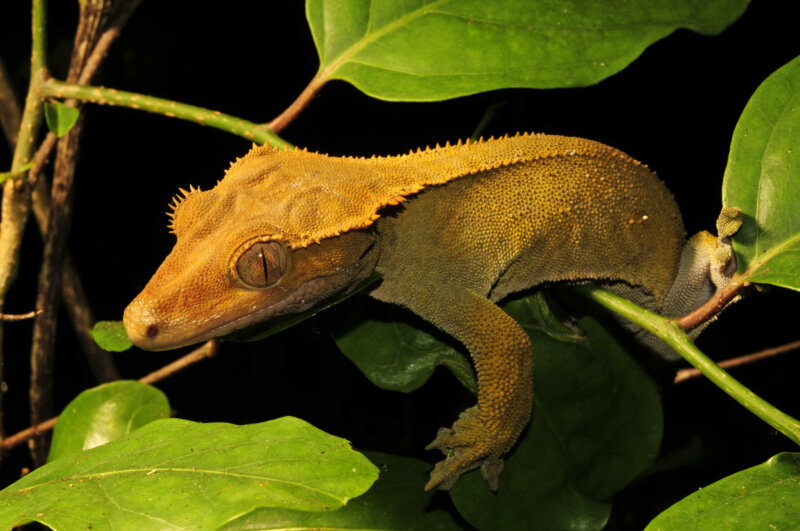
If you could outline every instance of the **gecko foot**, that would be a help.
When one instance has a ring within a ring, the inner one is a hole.
[[[480,420],[477,406],[463,412],[451,428],[441,428],[433,441],[425,449],[438,449],[449,456],[436,464],[425,487],[425,491],[437,488],[448,491],[461,475],[480,466],[482,476],[489,484],[490,489],[494,491],[498,490],[499,476],[503,468],[502,454],[506,452],[506,445],[501,445]]]

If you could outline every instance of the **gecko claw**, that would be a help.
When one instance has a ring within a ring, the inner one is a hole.
[[[435,439],[425,448],[429,450],[441,450],[447,457],[436,464],[425,487],[426,491],[435,488],[449,490],[462,474],[480,467],[482,476],[488,483],[491,490],[496,492],[499,482],[499,476],[503,469],[502,451],[494,447],[498,441],[479,419],[477,406],[463,412],[451,428],[440,428]]]

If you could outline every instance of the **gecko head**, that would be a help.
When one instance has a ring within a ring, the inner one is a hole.
[[[354,230],[302,246],[297,245],[298,237],[286,231],[280,220],[285,210],[280,201],[270,201],[257,187],[245,188],[224,185],[227,178],[210,191],[190,190],[174,207],[171,226],[178,239],[175,246],[143,290],[126,308],[123,319],[125,328],[133,343],[146,350],[166,350],[229,334],[258,323],[270,322],[309,311],[358,287],[372,272],[375,260],[371,251],[375,238],[369,230]]]

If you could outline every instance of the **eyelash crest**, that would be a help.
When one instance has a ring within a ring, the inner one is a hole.
[[[175,220],[178,209],[192,193],[203,191],[199,187],[195,187],[191,184],[188,191],[182,188],[179,188],[179,193],[174,195],[172,201],[169,205],[169,209],[166,213],[169,219],[168,222],[168,227],[171,233],[175,234]]]

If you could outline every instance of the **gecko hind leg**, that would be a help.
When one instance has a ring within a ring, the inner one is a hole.
[[[460,287],[442,288],[434,300],[426,293],[414,294],[415,289],[406,286],[404,305],[465,345],[474,361],[478,380],[478,398],[477,405],[464,411],[450,428],[442,428],[428,448],[442,450],[448,457],[436,465],[425,488],[429,490],[434,488],[449,489],[463,473],[481,467],[482,474],[493,490],[497,489],[504,456],[512,447],[529,420],[533,399],[533,353],[529,337],[516,321],[484,296]]]

